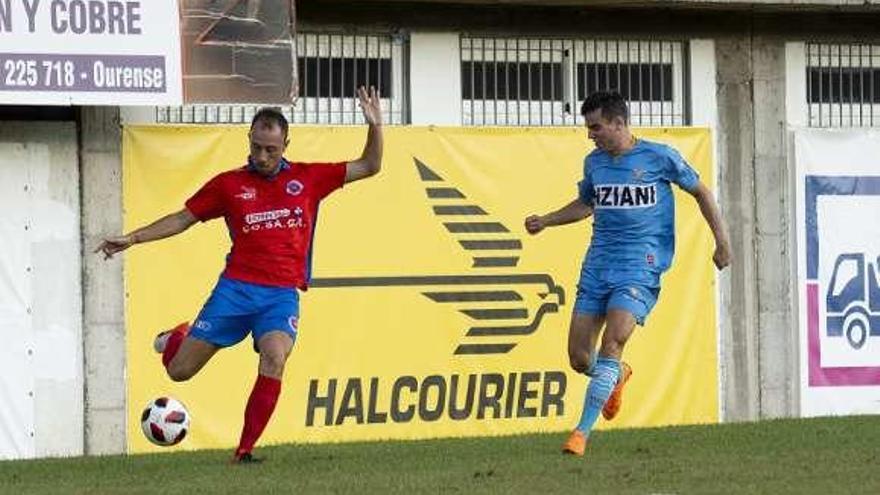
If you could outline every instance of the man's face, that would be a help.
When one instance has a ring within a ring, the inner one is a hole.
[[[287,145],[286,138],[281,127],[276,125],[267,125],[258,121],[251,129],[249,133],[250,147],[250,153],[249,157],[257,172],[264,176],[270,176],[276,172]]]
[[[625,125],[622,118],[618,117],[609,120],[602,116],[601,108],[585,114],[585,125],[588,131],[588,138],[592,140],[597,148],[608,151],[618,149]]]

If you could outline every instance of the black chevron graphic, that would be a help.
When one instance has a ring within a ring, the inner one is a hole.
[[[444,275],[316,278],[309,285],[314,288],[362,287],[375,288],[409,286],[418,288],[423,296],[436,303],[445,305],[469,318],[472,323],[464,329],[462,336],[465,341],[458,345],[453,354],[461,356],[509,353],[518,345],[517,340],[537,332],[546,314],[558,312],[560,306],[565,305],[565,292],[549,274],[533,273],[499,273],[499,270],[510,270],[517,266],[522,243],[503,222],[493,219],[487,209],[468,200],[466,194],[419,159],[414,157],[415,168],[422,183],[432,212],[438,221],[438,227],[443,229],[462,250],[472,258],[470,273]]]

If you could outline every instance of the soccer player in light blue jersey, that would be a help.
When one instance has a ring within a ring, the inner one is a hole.
[[[714,263],[719,270],[725,268],[731,261],[730,243],[722,217],[712,194],[678,152],[670,146],[635,138],[628,127],[628,110],[625,100],[617,92],[598,92],[590,95],[583,103],[581,110],[590,137],[596,148],[584,158],[583,178],[578,185],[578,197],[565,206],[545,215],[531,215],[525,219],[525,228],[531,234],[537,234],[547,227],[568,224],[594,216],[593,233],[589,248],[584,259],[569,331],[568,352],[572,368],[591,377],[586,393],[581,420],[563,445],[563,453],[583,456],[590,433],[600,413],[610,421],[620,410],[622,389],[632,373],[632,368],[621,360],[625,344],[638,324],[642,325],[655,304],[660,291],[660,277],[671,265],[674,252],[674,200],[672,183],[694,196],[715,240]],[[596,353],[596,344],[601,333],[601,343]]]

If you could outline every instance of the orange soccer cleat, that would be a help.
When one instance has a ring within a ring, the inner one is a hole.
[[[632,375],[632,368],[626,363],[621,361],[620,366],[620,377],[609,398],[602,409],[602,415],[607,420],[613,419],[619,412],[622,402],[622,392],[625,385]]]
[[[566,454],[578,456],[584,456],[586,448],[588,442],[587,438],[583,432],[575,428],[571,433],[563,445],[562,450],[563,454]]]

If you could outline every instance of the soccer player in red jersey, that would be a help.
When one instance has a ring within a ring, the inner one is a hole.
[[[288,124],[282,113],[266,107],[254,116],[249,133],[250,149],[247,165],[216,175],[190,198],[183,209],[124,235],[105,239],[95,252],[103,252],[106,259],[136,244],[154,241],[181,233],[197,222],[223,217],[230,232],[232,246],[224,272],[192,326],[184,323],[155,337],[154,348],[160,353],[169,377],[175,381],[184,381],[193,377],[219,349],[234,345],[252,333],[255,348],[260,355],[257,379],[246,406],[240,442],[232,461],[239,463],[258,462],[250,453],[273,413],[280,393],[284,366],[296,340],[299,311],[298,290],[304,290],[309,282],[312,241],[320,200],[345,184],[372,176],[380,171],[383,149],[381,106],[377,90],[360,87],[357,97],[368,126],[366,143],[361,157],[352,161],[337,163],[309,163],[289,162],[282,156],[288,144]]]

